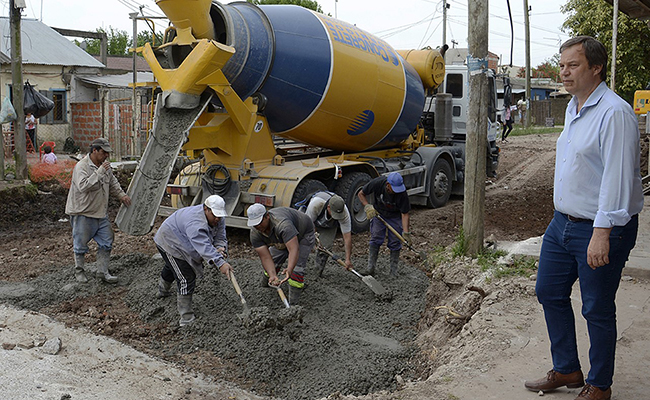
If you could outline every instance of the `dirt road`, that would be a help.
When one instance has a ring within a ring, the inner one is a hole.
[[[322,279],[309,279],[304,296],[305,319],[255,332],[245,330],[237,316],[242,308],[232,287],[215,271],[208,271],[196,294],[198,323],[188,329],[178,329],[174,298],[159,300],[154,295],[160,261],[150,257],[156,252],[150,235],[130,238],[118,232],[110,268],[121,279],[116,287],[94,282],[83,286],[73,281],[70,229],[64,214],[65,190],[42,187],[51,194],[31,194],[0,190],[0,303],[45,314],[59,322],[56,326],[29,320],[42,317],[11,308],[0,309],[0,343],[17,346],[0,350],[0,361],[22,366],[14,381],[30,376],[32,398],[117,398],[108,394],[120,392],[120,398],[253,398],[257,395],[291,399],[347,398],[378,399],[455,399],[492,398],[531,398],[535,394],[521,390],[521,380],[546,373],[549,364],[539,307],[534,298],[534,281],[526,277],[493,279],[471,260],[458,259],[442,266],[421,262],[414,253],[403,251],[399,280],[387,278],[387,253],[381,252],[379,281],[393,294],[389,299],[377,299],[359,279],[332,263]],[[485,233],[499,240],[521,240],[542,234],[552,215],[552,173],[556,135],[514,137],[503,148],[498,178],[487,182]],[[430,250],[453,243],[462,220],[462,201],[454,198],[444,209],[414,209],[411,230],[418,250]],[[276,292],[259,286],[260,268],[244,231],[229,230],[230,251],[240,285],[251,305],[278,312],[282,306]],[[21,350],[19,344],[58,334],[63,340],[63,348],[57,356],[42,355],[39,347]],[[647,360],[634,360],[643,353],[630,343],[625,375],[634,383],[647,368]],[[633,314],[620,320],[631,321],[622,339],[632,343],[646,344],[638,328],[649,322]],[[362,271],[367,255],[367,234],[354,237],[353,262]],[[21,394],[27,387],[14,383],[7,389],[0,380],[0,393]],[[442,306],[451,307],[468,318],[461,320],[448,319]],[[76,378],[56,387],[57,368]],[[88,339],[74,339],[60,324],[89,334]],[[647,290],[644,282],[626,281],[622,288]],[[647,315],[648,304],[630,295],[641,314]],[[131,346],[129,356],[121,356],[114,346]],[[50,367],[52,376],[38,372]],[[132,359],[145,360],[133,368]],[[92,271],[93,255],[87,261]],[[230,382],[223,388],[215,382]]]

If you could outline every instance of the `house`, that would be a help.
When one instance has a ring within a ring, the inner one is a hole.
[[[66,138],[71,136],[71,125],[70,102],[74,100],[76,87],[78,83],[77,77],[90,76],[97,76],[105,66],[69,40],[38,20],[23,18],[21,22],[22,66],[23,80],[27,81],[44,95],[54,101],[54,109],[40,120],[37,130],[37,139],[40,143],[45,140],[58,142],[62,144]],[[10,19],[6,17],[0,17],[0,28],[2,35],[0,42],[0,95],[4,96],[11,93],[9,89],[12,83],[11,56]]]

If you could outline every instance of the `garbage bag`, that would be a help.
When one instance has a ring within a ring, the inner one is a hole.
[[[17,116],[14,108],[9,98],[9,96],[5,96],[2,102],[2,106],[0,110],[0,124],[8,123],[16,120]]]
[[[26,114],[30,113],[34,115],[35,118],[40,118],[44,116],[52,110],[54,106],[54,102],[35,90],[31,84],[27,81],[24,86],[24,113]]]

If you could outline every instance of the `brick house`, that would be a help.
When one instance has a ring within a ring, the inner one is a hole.
[[[23,80],[27,81],[44,95],[54,101],[54,109],[44,117],[40,118],[37,130],[37,142],[47,141],[54,141],[62,147],[66,138],[72,135],[71,122],[72,118],[70,106],[75,97],[75,90],[78,77],[87,76],[97,76],[105,66],[64,37],[40,21],[33,19],[23,18],[21,22],[22,40],[22,66]],[[5,40],[0,41],[0,96],[11,95],[10,87],[12,82],[11,63],[11,42],[7,36]],[[4,32],[10,32],[10,20],[6,17],[0,17],[0,29]],[[3,129],[11,129],[12,124],[4,124]]]

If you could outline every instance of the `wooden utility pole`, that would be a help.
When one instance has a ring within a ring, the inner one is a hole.
[[[25,0],[10,0],[11,48],[12,84],[12,102],[18,119],[13,123],[14,127],[15,161],[16,159],[16,178],[20,180],[28,179],[26,147],[26,137],[24,111],[24,98],[23,87],[22,64],[21,31],[21,9],[25,7]]]
[[[611,69],[610,86],[611,90],[615,92],[615,85],[616,63],[617,37],[618,26],[618,22],[619,0],[613,0],[613,24],[612,47]]]
[[[486,74],[487,70],[488,42],[489,25],[488,18],[489,0],[484,1],[472,1],[468,2],[469,20],[469,33],[468,37],[469,47],[468,65],[469,71],[469,108],[467,125],[466,148],[466,174],[464,190],[464,204],[463,229],[467,246],[468,255],[477,256],[483,248],[484,228],[484,218],[486,167],[488,117],[487,108],[489,101],[488,79]]]
[[[528,0],[524,0],[525,29],[525,45],[526,67],[525,65],[526,73],[526,81],[525,85],[526,97],[526,105],[525,118],[524,125],[526,128],[530,126],[530,114],[531,86],[531,73],[530,50],[530,32],[529,9]]]

